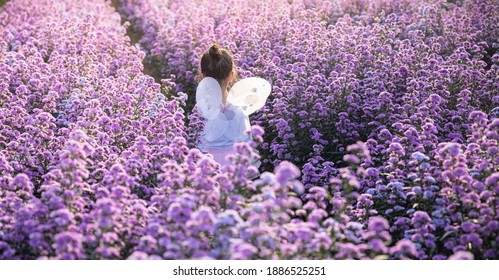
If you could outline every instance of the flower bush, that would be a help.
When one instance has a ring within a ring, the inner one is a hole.
[[[491,0],[449,1],[433,0],[403,1],[387,0],[365,1],[196,1],[114,0],[115,8],[107,0],[49,1],[12,0],[0,8],[0,219],[0,259],[448,259],[495,259],[499,258],[498,63],[498,3]],[[272,82],[273,92],[265,107],[251,117],[254,142],[238,144],[230,166],[221,169],[211,158],[193,147],[203,121],[193,107],[199,56],[216,40],[234,53],[240,77],[260,76]],[[159,83],[145,73],[143,62],[164,79]],[[250,164],[259,158],[263,162],[258,179],[249,179],[258,171]],[[126,32],[138,34],[140,40],[134,46]]]

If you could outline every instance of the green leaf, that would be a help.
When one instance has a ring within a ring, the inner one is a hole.
[[[454,231],[448,231],[444,233],[439,239],[439,240],[443,240],[444,239],[450,235],[454,233]]]

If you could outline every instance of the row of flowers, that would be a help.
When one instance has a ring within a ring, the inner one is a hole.
[[[299,196],[307,209],[312,196],[325,216],[343,224],[355,221],[365,229],[370,218],[381,216],[388,221],[389,232],[394,241],[414,242],[418,258],[447,258],[456,252],[468,251],[478,258],[497,258],[498,250],[497,219],[498,137],[497,133],[499,96],[498,81],[499,71],[497,2],[477,0],[465,1],[396,1],[392,0],[356,1],[187,1],[121,0],[118,8],[123,18],[131,23],[130,30],[142,34],[139,44],[146,53],[145,62],[164,77],[171,77],[175,84],[173,94],[185,92],[188,96],[185,108],[188,120],[188,137],[191,148],[203,121],[192,107],[200,56],[215,40],[234,53],[240,77],[260,76],[272,82],[273,92],[269,102],[260,112],[252,116],[252,123],[266,128],[263,142],[259,147],[265,169],[270,170],[283,161],[291,161],[299,167],[305,194]],[[362,150],[361,154],[351,154],[356,149]],[[316,191],[325,192],[321,198]]]
[[[308,198],[306,204],[298,197],[304,193],[299,168],[288,162],[282,162],[271,172],[263,172],[257,181],[249,181],[246,175],[255,172],[250,165],[258,155],[253,152],[255,146],[263,141],[263,129],[257,125],[253,127],[254,142],[238,145],[238,153],[233,156],[234,165],[221,171],[211,158],[188,146],[184,123],[183,98],[170,94],[150,77],[142,74],[144,53],[135,46],[131,46],[119,17],[106,1],[39,1],[20,0],[7,3],[1,10],[0,70],[0,259],[169,259],[192,258],[237,259],[266,258],[371,258],[388,254],[395,258],[416,257],[415,245],[411,242],[391,240],[386,219],[379,217],[370,218],[368,228],[357,222],[329,218],[321,200],[322,188],[316,188],[317,195]],[[368,242],[379,245],[375,251],[369,249]]]

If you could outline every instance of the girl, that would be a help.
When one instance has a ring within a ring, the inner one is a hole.
[[[215,44],[201,56],[201,71],[200,80],[210,77],[216,80],[220,87],[222,95],[221,104],[215,104],[220,107],[220,112],[216,118],[205,122],[205,128],[201,134],[198,148],[203,152],[212,154],[215,160],[222,166],[230,164],[225,157],[229,154],[234,153],[234,143],[241,141],[250,141],[252,138],[250,134],[246,132],[250,129],[250,125],[248,116],[243,114],[240,108],[227,101],[228,93],[228,88],[234,81],[236,77],[234,62],[231,53],[226,49],[222,48]],[[205,94],[214,96],[219,93],[210,92]]]

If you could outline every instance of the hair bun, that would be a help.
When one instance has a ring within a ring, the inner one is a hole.
[[[210,57],[211,56],[217,58],[219,58],[221,55],[221,51],[219,46],[217,45],[219,44],[214,44],[209,50]]]

